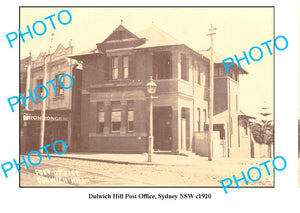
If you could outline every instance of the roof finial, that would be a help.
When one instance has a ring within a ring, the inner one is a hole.
[[[123,19],[119,20],[121,21],[121,26],[123,23]]]

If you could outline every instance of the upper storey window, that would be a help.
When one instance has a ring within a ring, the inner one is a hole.
[[[129,77],[129,56],[127,55],[123,56],[116,56],[111,58],[111,79],[128,79]]]
[[[56,75],[55,76],[56,80],[57,78],[56,84],[56,88],[57,92],[56,96],[60,96],[64,94],[64,90],[60,83],[58,83],[58,82],[60,78],[63,74],[61,73]],[[61,79],[62,85],[64,82],[64,78]]]
[[[169,52],[158,52],[153,55],[153,75],[154,79],[171,79],[172,77],[171,56]]]
[[[118,77],[119,70],[118,61],[118,57],[112,57],[112,79],[118,79],[119,75]]]
[[[128,56],[124,56],[123,55],[122,60],[123,64],[122,62],[123,68],[123,78],[126,79],[128,78],[129,68],[129,58]]]
[[[39,97],[43,97],[43,91],[42,87],[38,87],[36,93],[37,96]],[[36,82],[37,87],[38,85],[42,85],[43,83],[43,79],[37,79]]]

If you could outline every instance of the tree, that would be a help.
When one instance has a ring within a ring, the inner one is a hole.
[[[270,109],[267,107],[261,107],[262,111],[263,112],[259,113],[262,117],[263,116],[259,123],[253,123],[252,128],[253,135],[256,142],[259,143],[263,144],[267,144],[269,145],[274,143],[274,126],[272,118],[271,120],[269,116],[273,114],[267,111]]]
[[[253,136],[256,142],[259,143],[263,144],[267,144],[269,145],[274,143],[274,128],[273,121],[271,120],[268,121],[264,120],[263,119],[261,124],[257,123],[253,123],[252,128]]]

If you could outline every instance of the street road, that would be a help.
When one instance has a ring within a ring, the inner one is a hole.
[[[127,164],[106,163],[84,160],[65,159],[52,157],[50,161],[47,157],[43,157],[42,163],[38,166],[29,165],[29,169],[26,169],[24,165],[21,166],[20,186],[34,186],[38,187],[53,186],[63,187],[92,186],[115,186],[119,187],[126,186],[190,186],[198,187],[205,186],[214,186],[221,187],[220,180],[227,178],[233,179],[231,175],[236,175],[237,179],[242,178],[241,171],[247,174],[248,169],[253,166],[259,167],[258,164],[267,160],[265,159],[250,159],[246,160],[220,159],[211,162],[206,160],[197,165],[177,165],[173,166],[163,165],[135,165]],[[271,162],[269,168],[272,174],[268,176],[266,170],[261,166],[262,176],[260,181],[254,183],[249,181],[249,186],[265,186],[269,187],[273,186],[273,169]],[[32,162],[39,162],[37,157],[31,156]],[[239,181],[240,186],[246,186],[244,181]],[[253,179],[258,176],[253,171]]]

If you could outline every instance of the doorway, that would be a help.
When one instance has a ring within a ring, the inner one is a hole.
[[[153,126],[154,146],[154,150],[170,151],[172,148],[172,108],[170,107],[154,107],[153,110]]]
[[[181,110],[181,138],[180,149],[186,151],[186,150],[189,151],[191,150],[190,135],[190,109],[188,108],[182,107]]]

